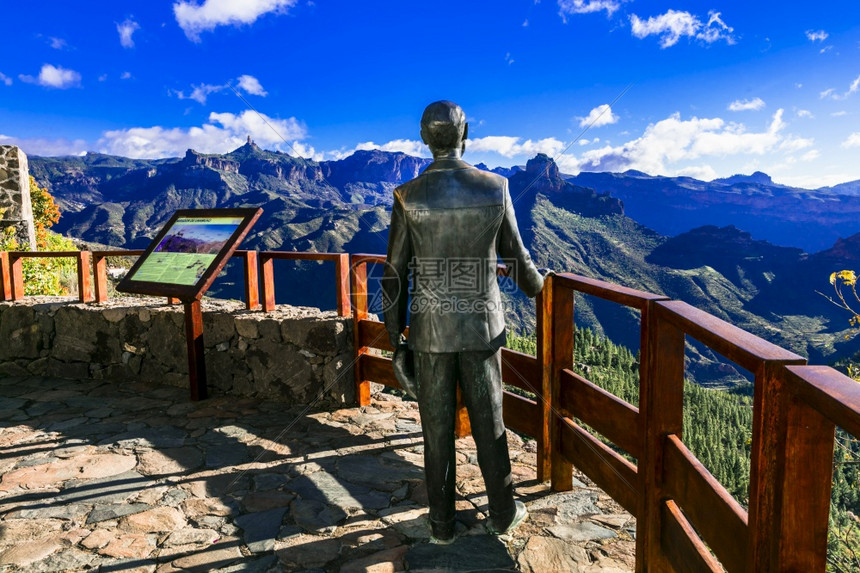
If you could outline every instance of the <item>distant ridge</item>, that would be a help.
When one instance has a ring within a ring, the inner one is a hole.
[[[712,183],[734,184],[741,183],[751,183],[763,185],[784,187],[786,186],[775,184],[770,176],[765,173],[760,171],[756,171],[750,175],[736,174],[726,178],[713,179]]]

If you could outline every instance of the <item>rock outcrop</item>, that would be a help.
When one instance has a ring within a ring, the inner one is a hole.
[[[36,249],[35,230],[30,197],[30,191],[28,163],[26,154],[17,146],[5,145],[0,145],[0,233],[9,227],[14,228],[14,232],[19,244],[23,248]]]

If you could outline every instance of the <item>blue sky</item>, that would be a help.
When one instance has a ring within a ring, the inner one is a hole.
[[[323,0],[211,0],[80,2],[48,1],[5,3],[0,47],[6,56],[0,61],[0,143],[18,143],[28,154],[59,155],[91,150],[136,157],[177,157],[190,147],[202,152],[226,152],[242,144],[249,133],[260,146],[326,160],[371,147],[428,155],[418,139],[418,121],[425,105],[440,98],[458,102],[468,114],[471,139],[464,159],[492,166],[522,164],[539,151],[555,157],[564,172],[639,169],[653,174],[689,175],[705,179],[763,170],[779,182],[813,188],[860,178],[860,7],[855,0],[822,3],[704,2],[628,0],[501,0],[494,2],[334,2]]]

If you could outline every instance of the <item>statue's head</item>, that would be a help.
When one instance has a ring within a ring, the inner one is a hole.
[[[461,154],[465,147],[465,141],[468,135],[468,127],[465,114],[461,108],[455,103],[443,100],[432,103],[424,110],[421,121],[421,138],[434,154],[451,150],[458,150]]]

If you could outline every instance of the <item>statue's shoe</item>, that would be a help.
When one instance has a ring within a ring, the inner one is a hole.
[[[438,538],[434,536],[430,536],[429,543],[437,545],[441,545],[443,546],[452,544],[455,540],[455,535],[448,538]]]
[[[496,535],[504,535],[514,530],[527,516],[528,512],[524,504],[519,501],[515,501],[515,514],[509,525],[503,529],[496,526],[490,518],[487,528],[490,533]]]

